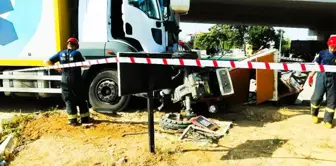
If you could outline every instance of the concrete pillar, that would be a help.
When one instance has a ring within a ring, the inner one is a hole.
[[[317,40],[325,42],[327,42],[330,36],[330,35],[335,34],[336,34],[336,30],[334,31],[330,31],[332,30],[328,31],[318,31],[317,34]]]
[[[329,35],[326,33],[318,33],[317,38],[318,41],[325,41],[325,43],[328,39],[330,35],[329,33]]]

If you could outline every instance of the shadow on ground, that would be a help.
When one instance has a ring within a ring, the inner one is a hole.
[[[248,140],[244,143],[236,147],[229,150],[227,154],[221,157],[221,160],[236,160],[254,158],[258,158],[263,157],[270,158],[275,151],[283,145],[288,142],[288,140],[280,139],[267,139],[263,140]]]
[[[28,113],[40,111],[46,111],[56,109],[60,109],[64,108],[64,104],[61,98],[53,98],[39,99],[28,97],[8,97],[1,94],[0,97],[0,112],[5,113],[20,112],[24,113]]]
[[[302,106],[295,105],[289,106],[283,107],[285,106],[275,106],[271,104],[262,104],[260,105],[253,105],[237,106],[228,108],[217,114],[208,114],[207,118],[208,117],[216,119],[222,121],[233,121],[238,125],[244,127],[251,127],[249,126],[262,127],[268,123],[278,122],[297,116],[302,115],[306,115],[310,114],[310,110],[309,106]]]
[[[196,149],[184,149],[180,151],[184,153],[194,151],[215,152],[222,152],[225,154],[219,159],[224,160],[241,160],[245,159],[262,158],[283,159],[289,159],[289,160],[293,159],[312,160],[317,161],[336,162],[336,160],[331,160],[321,159],[309,157],[272,157],[274,152],[288,142],[288,140],[286,139],[265,139],[261,140],[248,140],[245,142],[233,148],[231,148],[223,146],[219,146],[218,148],[214,149],[200,149],[202,148]]]
[[[245,142],[233,148],[222,146],[218,148],[214,149],[185,149],[181,151],[184,152],[198,151],[213,152],[222,152],[225,154],[219,159],[224,160],[238,160],[256,158],[264,157],[265,158],[271,158],[274,152],[282,146],[288,142],[288,140],[284,139],[266,139],[262,140],[248,140]]]

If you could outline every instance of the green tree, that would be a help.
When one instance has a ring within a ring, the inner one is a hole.
[[[199,49],[203,49],[201,50],[209,48],[211,44],[209,43],[213,42],[209,40],[211,39],[207,36],[209,36],[209,33],[200,33],[196,38],[194,41],[194,48]]]
[[[289,38],[284,38],[282,46],[282,50],[287,53],[291,52],[290,51],[291,45],[291,39]]]
[[[291,44],[291,40],[288,38],[283,38],[281,48],[281,54],[288,55],[289,55],[290,51]]]
[[[272,41],[276,42],[279,38],[278,34],[276,32],[273,27],[263,26],[249,26],[247,32],[247,39],[248,43],[252,45],[255,51],[261,48],[269,48],[270,46],[270,42]]]
[[[214,25],[216,26],[211,27],[207,33],[202,33],[198,35],[194,42],[194,48],[203,49],[209,49],[214,48],[221,45],[221,40],[222,42],[225,38],[222,33],[218,26]]]
[[[232,30],[232,26],[228,25],[216,24],[218,25],[215,25],[209,29],[209,32],[200,34],[195,40],[194,43],[194,47],[197,48],[204,49],[208,49],[215,48],[219,46],[223,49],[231,49],[231,48],[240,43],[235,40],[237,37],[236,31]]]
[[[280,38],[281,40],[281,53],[284,54],[289,54],[290,51],[291,41],[289,38],[284,38],[283,36],[285,32],[283,31],[285,30],[281,30],[281,29],[277,31],[277,39],[275,41],[275,48],[279,49],[280,43]]]
[[[248,29],[249,27],[245,25],[230,25],[230,30],[232,34],[231,38],[230,38],[234,44],[235,46],[240,47],[244,46],[245,48],[246,35],[248,31]]]
[[[210,28],[209,32],[200,34],[194,41],[194,47],[201,49],[207,49],[219,47],[225,50],[236,48],[243,48],[245,52],[245,43],[251,44],[254,48],[256,50],[260,49],[261,47],[266,48],[270,48],[270,42],[272,41],[276,42],[280,40],[279,33],[276,32],[273,27],[263,26],[257,26],[235,25],[231,25],[217,24]]]
[[[248,29],[249,27],[245,25],[231,25],[230,28],[234,35],[233,36],[231,39],[235,44],[233,45],[237,47],[243,48],[243,49],[245,53],[246,56],[246,40]]]

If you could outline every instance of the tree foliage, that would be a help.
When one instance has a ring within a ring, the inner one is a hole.
[[[215,25],[208,30],[210,31],[206,33],[202,33],[196,38],[194,42],[194,46],[195,48],[204,49],[209,49],[219,47],[223,49],[229,49],[242,45],[245,31],[244,33],[240,31],[244,28],[237,28],[231,25],[226,25],[219,24]]]
[[[248,42],[256,49],[265,48],[269,48],[271,43],[269,42],[278,40],[279,36],[276,32],[273,27],[263,26],[250,26],[248,29]]]
[[[288,38],[283,38],[282,43],[281,51],[284,55],[285,54],[289,55],[290,51],[291,44],[291,40]]]
[[[235,25],[229,25],[217,24],[210,28],[208,33],[201,33],[194,41],[194,47],[200,49],[205,49],[220,48],[226,50],[234,48],[245,48],[245,44],[251,44],[255,50],[262,48],[269,48],[272,42],[276,45],[274,47],[278,49],[280,43],[281,33],[285,33],[280,30],[276,31],[273,27],[265,26],[257,26]],[[282,50],[285,51],[289,50],[290,41],[287,39],[282,39]]]
[[[289,54],[290,51],[291,41],[289,38],[285,38],[280,35],[286,33],[282,30],[278,30],[277,33],[277,39],[275,41],[275,48],[279,49],[280,43],[280,38],[282,38],[281,43],[281,53],[284,54]]]

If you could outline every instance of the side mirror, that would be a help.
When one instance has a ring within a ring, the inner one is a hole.
[[[187,13],[189,11],[190,5],[190,0],[170,0],[170,5],[173,11],[175,11],[175,12],[180,14],[181,13]]]

